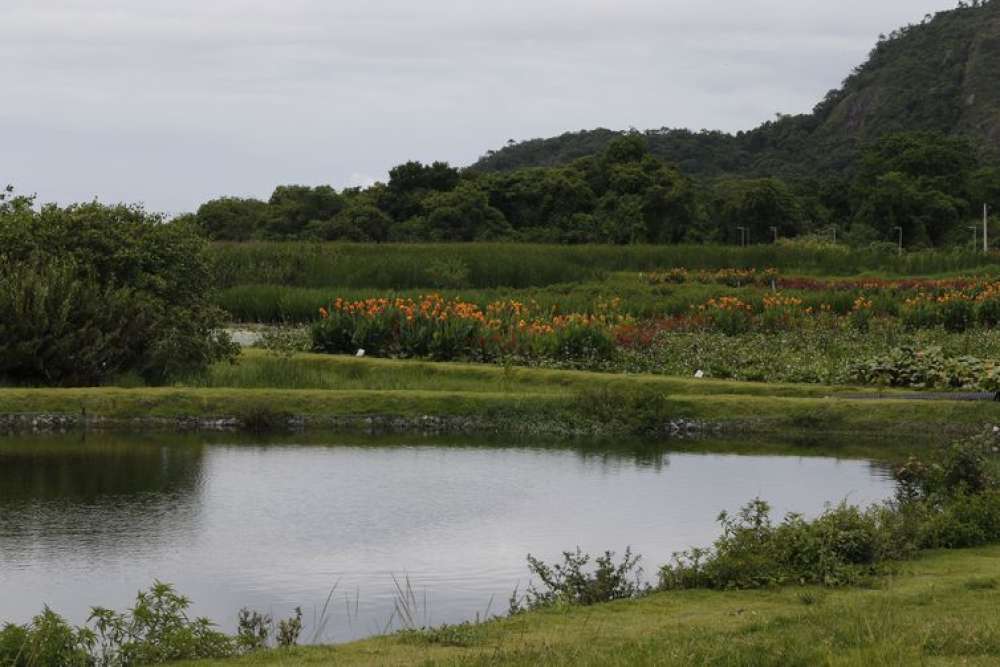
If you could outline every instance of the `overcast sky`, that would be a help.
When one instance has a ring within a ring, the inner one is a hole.
[[[143,202],[153,210],[182,213],[217,195],[267,196],[278,183],[353,185],[384,178],[389,167],[411,159],[467,164],[511,138],[524,139],[595,127],[748,129],[778,113],[804,113],[863,60],[879,34],[955,4],[945,0],[491,0],[0,0],[0,186],[8,182],[47,201],[101,200]]]

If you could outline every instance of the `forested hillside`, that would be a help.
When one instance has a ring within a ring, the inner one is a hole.
[[[966,136],[986,152],[1000,152],[1000,2],[974,0],[882,36],[866,62],[857,67],[838,89],[831,90],[810,114],[781,116],[751,131],[733,135],[721,132],[663,128],[643,132],[652,155],[677,164],[684,173],[694,176],[734,175],[791,178],[843,175],[852,171],[857,162],[859,147],[887,133],[905,131],[932,131]],[[486,154],[471,168],[484,171],[512,170],[521,167],[563,164],[580,157],[599,153],[619,132],[603,129],[567,133],[555,138],[526,140]]]
[[[308,239],[368,242],[467,241],[515,241],[561,243],[757,243],[810,234],[859,245],[883,242],[922,248],[973,243],[970,225],[981,216],[984,204],[1000,209],[1000,0],[963,5],[881,38],[870,57],[808,115],[785,116],[742,134],[672,130],[616,132],[599,129],[513,145],[489,155],[472,168],[458,169],[445,163],[408,162],[391,169],[387,182],[338,192],[331,187],[279,186],[268,201],[226,198],[206,202],[192,217],[210,239],[227,241]]]

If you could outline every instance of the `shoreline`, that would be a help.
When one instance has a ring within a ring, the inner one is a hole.
[[[1000,425],[1000,406],[991,401],[938,400],[939,393],[923,399],[913,393],[861,387],[745,382],[635,374],[619,374],[452,363],[374,359],[308,354],[279,358],[248,349],[236,364],[214,366],[206,384],[147,387],[24,388],[0,386],[0,434],[85,430],[104,431],[246,432],[357,431],[376,433],[534,435],[566,437],[613,436],[691,437],[701,435],[785,432],[901,435],[970,435]]]
[[[65,433],[79,431],[115,432],[128,431],[175,432],[260,432],[290,433],[313,432],[351,432],[372,434],[461,435],[552,435],[575,437],[602,435],[633,435],[624,431],[574,427],[563,421],[545,420],[529,424],[516,424],[511,420],[489,419],[475,416],[437,415],[408,416],[400,415],[279,415],[267,429],[256,428],[247,418],[236,416],[111,417],[97,415],[56,413],[20,413],[16,414],[0,414],[0,437],[8,435]],[[647,434],[671,438],[695,437],[754,430],[748,425],[702,422],[694,420],[677,419],[664,423],[661,427]]]
[[[86,432],[217,433],[288,434],[303,433],[354,433],[370,435],[446,435],[581,438],[604,437],[644,437],[668,440],[729,436],[783,434],[787,433],[860,435],[875,432],[885,435],[923,435],[933,431],[942,437],[962,437],[994,429],[1000,420],[885,420],[876,415],[846,421],[838,409],[815,415],[814,420],[765,414],[752,418],[713,420],[679,417],[654,424],[605,423],[580,415],[552,416],[526,415],[515,410],[507,414],[409,414],[387,413],[365,414],[302,414],[274,412],[250,414],[180,414],[168,416],[51,412],[0,413],[0,438],[22,435]]]

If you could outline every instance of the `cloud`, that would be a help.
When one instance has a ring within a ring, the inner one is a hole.
[[[878,35],[944,6],[929,0],[914,1],[724,0],[704,4],[678,0],[512,0],[498,2],[443,0],[333,0],[136,2],[132,0],[6,0],[0,66],[5,103],[0,106],[4,134],[0,176],[49,200],[107,199],[144,201],[152,208],[175,211],[193,208],[206,198],[223,194],[266,196],[275,184],[294,182],[351,185],[409,159],[442,159],[463,165],[506,141],[599,126],[746,129],[780,112],[805,112],[865,57]]]

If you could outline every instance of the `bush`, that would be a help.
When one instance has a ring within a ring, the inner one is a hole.
[[[777,526],[771,522],[769,504],[757,498],[733,516],[723,513],[720,517],[723,533],[710,550],[698,549],[675,554],[673,561],[660,569],[660,589],[667,590],[691,588],[742,589],[788,584],[842,585],[856,583],[877,574],[884,564],[910,555],[916,547],[915,539],[907,536],[910,531],[908,524],[887,508],[879,507],[863,510],[843,504],[829,509],[814,521],[806,521],[800,515],[790,514]]]
[[[122,614],[100,607],[92,609],[90,622],[94,627],[98,660],[101,664],[122,665],[157,664],[173,661],[230,657],[236,652],[236,646],[232,638],[214,629],[214,625],[206,618],[188,619],[187,612],[191,601],[175,592],[171,585],[157,581],[149,590],[140,592],[132,609]]]
[[[864,510],[843,504],[828,509],[813,522],[791,513],[779,524],[772,523],[768,504],[757,498],[733,516],[723,513],[719,519],[724,532],[711,549],[694,549],[674,555],[674,559],[659,570],[660,590],[696,588],[741,589],[787,584],[843,585],[863,582],[892,563],[912,556],[918,549],[970,547],[1000,540],[1000,490],[996,481],[997,449],[990,436],[965,441],[940,450],[926,460],[912,458],[896,472],[898,487],[896,501]]]
[[[87,629],[72,628],[57,614],[46,607],[43,612],[35,617],[29,624],[22,626],[9,624],[0,629],[0,665],[7,667],[88,667],[92,664],[90,652],[94,645],[95,635]]]
[[[921,547],[926,548],[965,548],[994,543],[1000,538],[1000,492],[993,490],[980,494],[962,493],[940,506],[936,512],[929,513],[922,534]]]
[[[294,616],[287,619],[279,620],[276,632],[272,617],[248,608],[241,609],[238,618],[238,628],[235,640],[239,653],[249,653],[268,648],[272,646],[271,639],[274,633],[274,641],[278,647],[286,648],[297,645],[302,629],[302,611],[297,606]]]
[[[193,228],[181,223],[168,223],[135,207],[108,207],[95,203],[60,208],[50,204],[35,212],[29,199],[0,200],[0,335],[0,380],[16,383],[58,385],[94,385],[123,373],[136,373],[152,384],[204,371],[213,362],[235,356],[237,349],[220,330],[224,314],[208,302],[208,287],[211,282],[204,243]]]
[[[531,572],[540,580],[542,589],[530,584],[522,601],[518,599],[516,591],[511,600],[511,614],[526,609],[535,609],[557,604],[576,605],[589,605],[616,600],[635,598],[645,590],[640,581],[642,570],[639,566],[640,557],[633,555],[628,547],[621,562],[616,564],[614,560],[614,553],[609,551],[595,559],[592,571],[586,570],[592,556],[582,553],[579,548],[574,552],[563,552],[563,563],[549,565],[529,554],[527,558]]]
[[[997,482],[998,448],[988,435],[952,444],[938,452],[930,462],[912,457],[896,471],[898,499],[902,502],[919,500],[936,502],[956,495],[981,494],[995,487]]]
[[[190,601],[177,593],[170,584],[155,582],[151,588],[138,594],[134,606],[123,613],[99,607],[93,607],[86,627],[74,628],[48,608],[26,625],[8,624],[0,629],[0,666],[5,667],[120,667],[192,660],[220,659],[258,651],[272,646],[289,647],[297,644],[302,630],[302,612],[298,607],[292,617],[279,621],[275,630],[270,616],[248,609],[240,610],[237,634],[232,637],[218,631],[208,619],[187,617]]]

